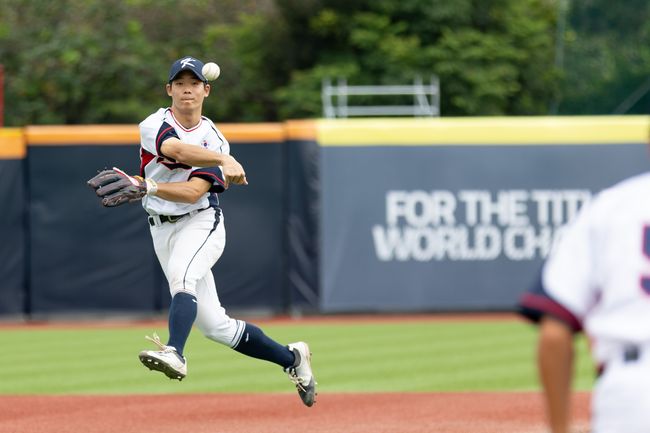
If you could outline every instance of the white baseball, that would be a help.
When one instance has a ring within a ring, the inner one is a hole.
[[[210,81],[216,80],[219,77],[220,73],[220,68],[216,63],[212,62],[205,63],[202,69],[202,73],[205,78]]]

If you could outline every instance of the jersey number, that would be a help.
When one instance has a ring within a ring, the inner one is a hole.
[[[646,258],[650,259],[650,226],[644,226],[643,231],[643,253]],[[645,293],[650,294],[650,276],[642,275],[641,278],[641,286]]]

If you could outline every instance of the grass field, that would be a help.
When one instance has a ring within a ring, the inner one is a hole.
[[[519,321],[476,320],[467,322],[433,320],[415,321],[321,323],[317,322],[265,323],[261,325],[266,333],[282,343],[303,340],[309,342],[313,353],[313,368],[319,384],[319,392],[522,391],[539,389],[535,367],[536,328]],[[0,394],[97,394],[251,392],[295,392],[281,369],[273,364],[248,358],[206,339],[195,328],[186,347],[188,362],[188,376],[183,382],[171,381],[158,373],[150,372],[141,365],[137,357],[139,350],[152,347],[143,337],[155,329],[138,326],[109,328],[88,326],[76,329],[37,327],[0,328],[0,337],[4,350],[0,363]],[[579,338],[574,386],[579,390],[589,390],[593,382],[593,367],[587,353],[585,339]],[[164,341],[168,333],[161,324],[157,330]]]

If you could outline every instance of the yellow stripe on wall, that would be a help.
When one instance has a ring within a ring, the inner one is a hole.
[[[321,146],[424,146],[447,145],[562,145],[630,143],[647,143],[650,127],[650,118],[646,116],[568,116],[557,117],[423,118],[399,118],[295,120],[279,123],[225,124],[218,125],[228,140],[234,143],[278,143],[288,140],[317,140]],[[0,158],[21,158],[26,155],[25,146],[85,145],[137,145],[139,141],[138,125],[92,125],[58,126],[32,126],[0,129]]]
[[[0,128],[0,159],[23,159],[26,155],[26,146],[23,134],[21,128]]]
[[[650,122],[648,116],[583,116],[545,117],[487,117],[473,118],[355,119],[318,120],[318,141],[323,146],[419,146],[442,145],[527,145],[531,144],[560,145],[630,143],[644,143],[648,141]]]

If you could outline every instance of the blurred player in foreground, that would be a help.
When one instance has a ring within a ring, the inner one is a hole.
[[[544,394],[549,425],[553,433],[569,433],[571,384],[574,361],[573,336],[583,330],[590,340],[592,356],[599,370],[591,401],[592,433],[641,433],[650,431],[650,174],[643,174],[623,181],[597,194],[579,213],[569,225],[544,265],[538,283],[521,298],[521,314],[539,324],[538,367]]]

